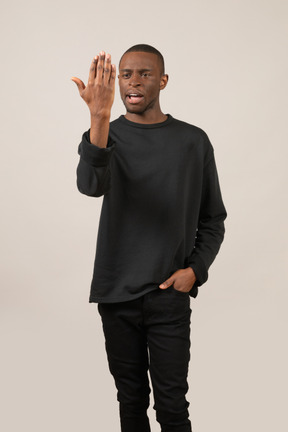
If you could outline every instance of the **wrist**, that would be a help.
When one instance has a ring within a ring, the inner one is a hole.
[[[110,120],[111,112],[111,110],[109,109],[102,109],[94,112],[90,111],[91,124],[92,123],[96,123],[100,121]]]
[[[190,266],[186,268],[187,273],[190,273],[196,281],[197,278],[196,275],[192,267],[191,268]]]
[[[193,268],[189,266],[184,269],[186,270],[193,273],[194,274],[195,274]]]

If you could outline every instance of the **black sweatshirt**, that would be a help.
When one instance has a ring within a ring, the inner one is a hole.
[[[200,128],[178,120],[169,115],[163,123],[149,124],[141,124],[129,121],[123,115],[111,122],[107,147],[102,149],[90,143],[90,130],[84,133],[78,149],[80,160],[77,169],[77,185],[80,192],[89,196],[98,197],[104,195],[99,225],[93,278],[90,293],[89,302],[120,302],[134,299],[154,290],[177,270],[191,266],[196,275],[197,280],[189,294],[196,298],[199,286],[208,280],[208,270],[217,254],[224,237],[224,223],[226,212],[222,200],[214,156],[213,148],[206,133]]]

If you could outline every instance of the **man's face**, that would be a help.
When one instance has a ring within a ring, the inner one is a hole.
[[[121,60],[119,67],[119,76],[118,74],[121,98],[126,108],[127,112],[140,115],[145,113],[149,110],[159,110],[159,93],[166,85],[168,80],[168,76],[163,74],[161,68],[161,64],[156,54],[143,52],[130,52],[125,54]]]

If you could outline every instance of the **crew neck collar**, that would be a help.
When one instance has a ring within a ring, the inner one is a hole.
[[[146,124],[134,122],[127,119],[126,119],[124,115],[119,116],[119,120],[129,126],[134,127],[145,129],[147,129],[163,127],[170,123],[173,119],[173,117],[169,114],[164,114],[167,115],[167,119],[162,122],[156,123]]]

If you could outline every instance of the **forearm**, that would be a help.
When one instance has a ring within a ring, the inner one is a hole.
[[[223,240],[225,231],[224,222],[226,215],[225,209],[223,207],[223,212],[213,219],[212,220],[200,221],[195,243],[194,250],[189,259],[189,264],[196,274],[198,282],[202,284],[208,279],[208,270],[218,253]]]
[[[89,137],[90,131],[88,131],[83,134],[81,143],[78,148],[78,153],[80,157],[77,169],[77,185],[80,192],[86,195],[98,197],[109,191],[110,187],[110,179],[111,175],[110,170],[110,159],[113,153],[115,146],[108,136],[106,143],[107,145],[100,147],[91,143]]]
[[[91,114],[90,140],[90,143],[97,146],[98,147],[103,148],[107,147],[109,131],[110,115],[110,111],[108,110],[107,109],[105,113],[97,114]]]

